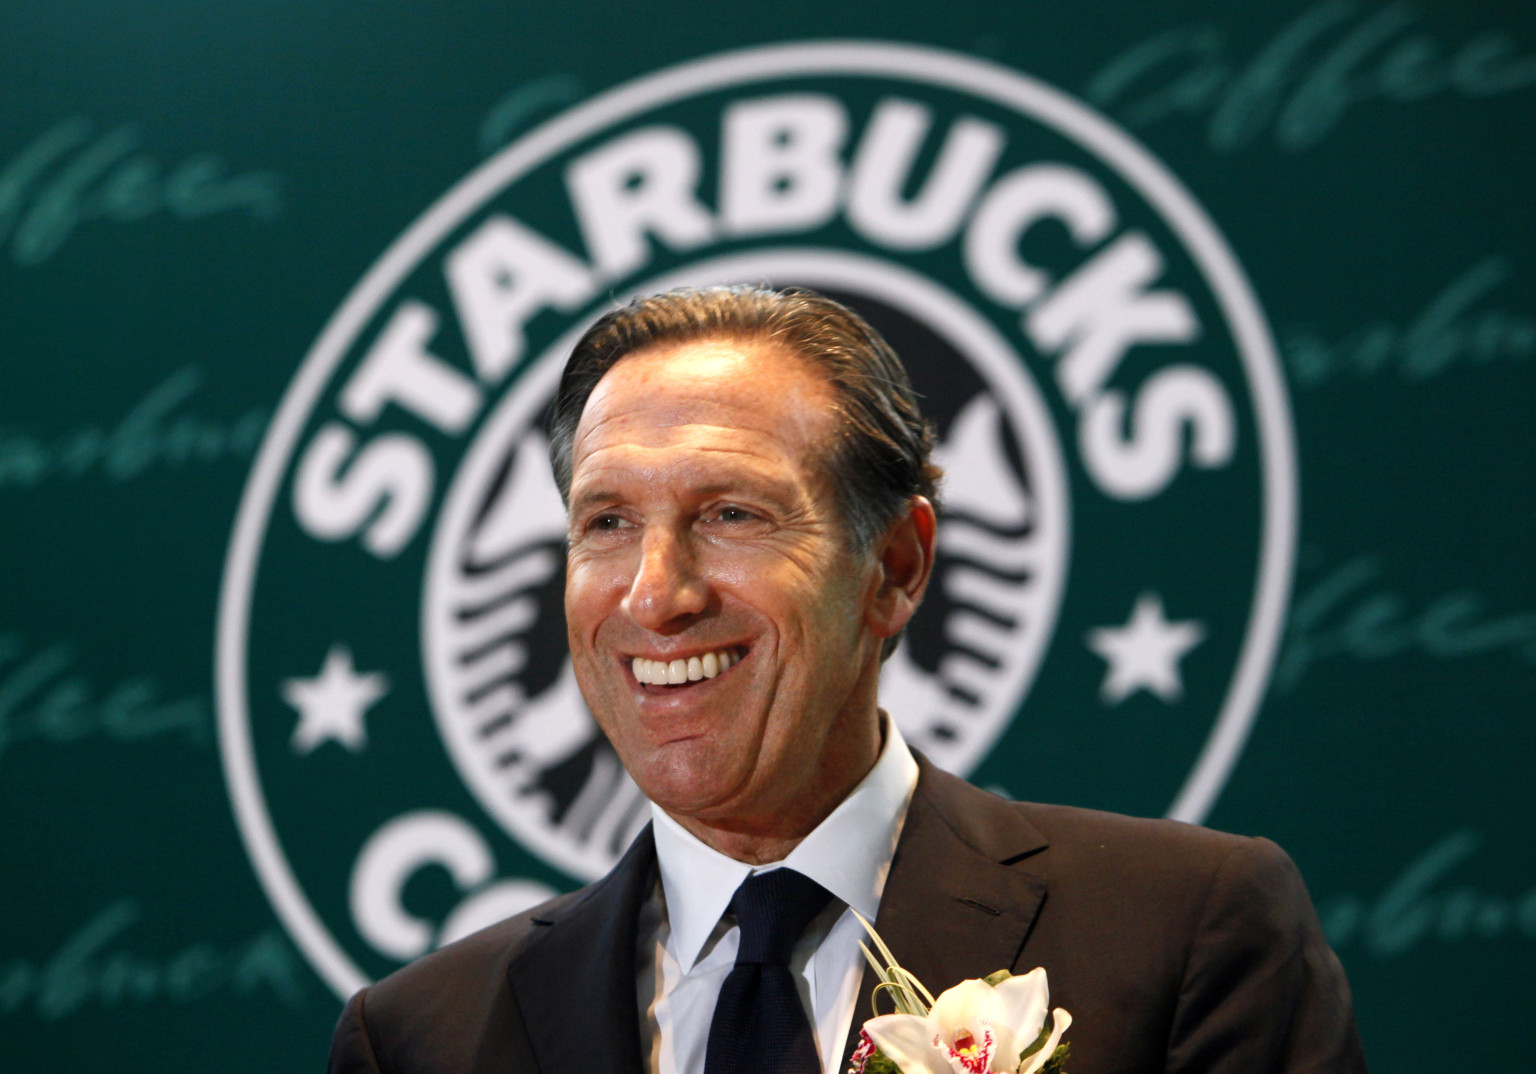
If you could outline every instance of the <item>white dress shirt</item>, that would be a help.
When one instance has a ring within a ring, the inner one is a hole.
[[[850,907],[873,923],[918,773],[917,765],[892,721],[885,717],[885,743],[876,765],[847,798],[781,862],[755,867],[725,856],[697,839],[657,806],[651,806],[661,880],[641,915],[638,945],[638,990],[642,1050],[652,1074],[702,1074],[709,1030],[720,987],[734,966],[740,930],[724,916],[735,890],[749,874],[787,866],[817,881],[834,896],[826,909],[812,922],[793,953],[791,963],[802,1002],[812,1023],[823,1070],[835,1074],[846,1041],[864,964],[858,945],[866,936]]]

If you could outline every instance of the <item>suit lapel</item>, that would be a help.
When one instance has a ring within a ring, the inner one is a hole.
[[[655,843],[647,827],[610,874],[556,914],[535,920],[535,932],[507,970],[509,979],[519,1004],[542,1074],[585,1074],[590,1071],[642,1074],[636,984],[637,923],[642,906],[653,890],[656,873]]]
[[[899,961],[936,993],[968,978],[984,976],[1002,967],[1017,971],[1023,947],[1046,893],[1045,881],[1013,863],[1045,846],[1045,840],[1009,805],[935,768],[919,755],[920,773],[875,924]],[[610,874],[557,913],[543,920],[507,970],[542,1074],[643,1074],[637,1002],[635,997],[637,924],[642,906],[654,889],[656,871],[654,840],[647,829]],[[865,969],[839,1074],[844,1071],[871,1009],[872,972]]]
[[[965,979],[982,977],[1004,967],[1016,972],[1024,944],[1047,892],[1044,880],[1011,863],[1046,846],[1043,838],[1013,807],[939,770],[919,756],[920,774],[880,905],[876,927],[899,962],[936,994]],[[839,1074],[846,1070],[863,1023],[872,1016],[871,993],[876,982],[872,970],[865,969]]]

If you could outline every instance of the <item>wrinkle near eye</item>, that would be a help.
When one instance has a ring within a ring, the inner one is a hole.
[[[711,507],[701,514],[702,521],[739,526],[749,524],[770,524],[773,520],[770,514],[762,510],[737,504],[724,504]]]

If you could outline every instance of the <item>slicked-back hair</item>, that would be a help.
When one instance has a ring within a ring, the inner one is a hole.
[[[921,414],[907,372],[892,348],[863,318],[845,306],[809,290],[738,285],[674,290],[637,299],[604,315],[579,339],[564,369],[549,421],[551,463],[563,499],[569,504],[574,436],[585,404],[601,378],[625,356],[658,345],[721,339],[781,348],[802,358],[832,386],[837,411],[828,463],[837,507],[852,549],[862,553],[905,511],[911,495],[922,495],[937,504],[937,484],[943,473],[930,457],[934,442],[934,428]]]

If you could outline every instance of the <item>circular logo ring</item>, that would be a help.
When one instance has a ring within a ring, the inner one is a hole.
[[[1248,734],[1280,639],[1294,553],[1296,517],[1294,448],[1283,381],[1260,309],[1236,260],[1204,212],[1155,158],[1111,124],[1062,93],[1017,72],[959,55],[907,45],[825,42],[748,49],[680,65],[607,92],[535,130],[466,177],[411,226],[372,267],[324,329],[275,415],[241,501],[222,583],[216,658],[221,754],[235,814],[260,880],[290,933],[336,992],[346,995],[368,979],[327,930],[299,884],[279,842],[257,772],[249,719],[247,658],[250,616],[262,545],[289,463],[308,419],[357,336],[422,259],[496,193],[554,155],[618,122],[691,95],[772,78],[864,75],[894,78],[972,95],[1025,115],[1070,138],[1116,169],[1123,180],[1160,213],[1204,275],[1233,337],[1253,395],[1263,493],[1260,548],[1249,624],[1215,725],[1167,814],[1183,820],[1202,820],[1219,793]]]

